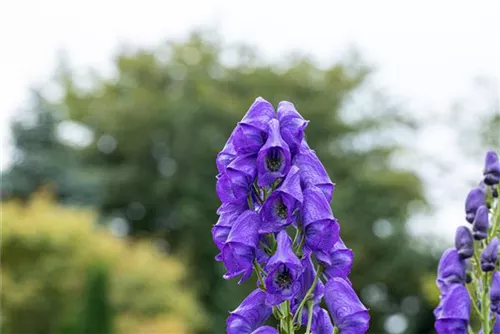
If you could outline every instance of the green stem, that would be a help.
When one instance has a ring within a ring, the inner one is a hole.
[[[323,268],[322,266],[318,265],[316,276],[311,286],[307,292],[303,299],[299,305],[296,312],[295,313],[292,320],[292,324],[297,318],[298,314],[300,314],[306,302],[312,294],[318,282],[320,276],[321,276]]]
[[[254,260],[254,268],[259,281],[259,285],[262,290],[266,291],[265,284],[264,286],[264,281],[261,273],[262,271],[262,269],[260,265],[257,260]]]
[[[489,272],[485,272],[483,278],[482,297],[481,308],[482,312],[483,332],[485,334],[490,334],[490,321],[489,317],[490,309],[489,290],[490,280],[490,276],[491,276]]]
[[[306,330],[305,334],[310,334],[310,333],[312,322],[313,309],[314,303],[311,301],[310,300],[307,304],[308,310],[308,318]]]

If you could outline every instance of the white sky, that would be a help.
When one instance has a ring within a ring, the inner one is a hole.
[[[166,1],[89,0],[83,1],[57,0],[5,0],[0,5],[0,127],[2,143],[2,169],[10,160],[8,123],[25,101],[29,87],[49,81],[56,64],[58,51],[65,49],[73,66],[82,70],[90,68],[109,69],[111,57],[119,44],[155,46],[167,38],[181,38],[194,28],[202,27],[216,28],[226,42],[248,42],[258,47],[263,54],[273,60],[279,60],[285,53],[294,50],[309,54],[321,63],[338,59],[352,46],[356,46],[365,58],[378,69],[377,84],[407,104],[408,110],[424,118],[448,112],[454,101],[471,95],[475,76],[485,76],[499,81],[500,75],[500,0],[483,1],[438,0],[430,1],[261,1],[202,0]],[[473,177],[480,178],[480,162],[461,164],[459,176],[465,176],[449,187],[419,165],[415,167],[427,182],[444,190],[436,192],[428,186],[428,194],[431,201],[443,200],[443,193],[455,192],[433,216],[418,219],[413,226],[417,233],[426,233],[430,226],[439,225],[437,233],[450,233],[463,220],[462,201]],[[440,156],[453,168],[461,152],[449,128],[429,129],[422,134],[416,146],[426,154]]]

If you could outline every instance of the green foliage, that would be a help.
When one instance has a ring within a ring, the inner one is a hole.
[[[118,217],[129,222],[132,236],[148,235],[166,240],[174,253],[181,255],[189,266],[189,284],[196,288],[214,325],[204,332],[223,333],[228,310],[233,309],[255,285],[250,281],[245,289],[222,279],[223,267],[214,261],[216,249],[212,242],[210,230],[217,217],[215,213],[219,203],[215,193],[215,157],[236,124],[256,97],[261,95],[276,105],[281,100],[291,100],[305,118],[311,120],[307,130],[308,142],[317,152],[337,186],[332,203],[335,214],[340,221],[344,240],[355,252],[355,263],[351,279],[370,309],[373,319],[371,333],[384,332],[385,316],[404,311],[401,305],[407,296],[416,296],[419,304],[405,315],[410,319],[408,332],[426,333],[432,329],[432,307],[423,296],[421,277],[423,273],[435,270],[435,261],[428,255],[415,251],[404,227],[412,204],[423,203],[422,184],[415,174],[393,167],[392,159],[399,149],[396,142],[383,139],[392,137],[393,131],[411,132],[410,122],[385,101],[366,106],[346,108],[355,94],[366,88],[370,78],[370,70],[360,63],[339,63],[322,69],[306,57],[287,60],[273,67],[244,47],[236,49],[233,58],[238,60],[237,64],[228,67],[222,60],[228,50],[221,47],[217,42],[199,34],[193,34],[187,41],[167,43],[154,50],[141,50],[119,53],[114,62],[116,75],[112,77],[94,77],[94,84],[84,89],[72,80],[71,70],[64,73],[61,83],[64,93],[60,106],[69,119],[86,127],[94,134],[94,141],[82,152],[84,165],[100,177],[100,193],[99,212],[105,218]],[[373,231],[374,224],[381,221],[389,232],[377,237]]]
[[[105,266],[97,264],[89,268],[87,275],[87,283],[86,292],[87,300],[84,309],[83,315],[82,334],[93,334],[97,333],[104,334],[108,334],[112,332],[112,312],[109,297],[109,289],[108,270]]]
[[[146,333],[190,333],[204,325],[205,318],[192,294],[183,287],[184,271],[179,262],[160,253],[150,245],[141,243],[131,245],[110,235],[106,230],[94,226],[95,215],[91,212],[62,207],[54,204],[46,194],[38,194],[27,204],[11,201],[2,203],[2,235],[1,272],[2,332],[13,334],[22,333],[44,334],[51,333],[110,333],[112,311],[115,333],[139,333],[141,329]],[[86,323],[82,330],[82,320]]]

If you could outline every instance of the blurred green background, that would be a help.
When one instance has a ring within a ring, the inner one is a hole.
[[[255,286],[254,279],[242,286],[222,279],[224,268],[214,260],[217,250],[212,242],[210,230],[217,218],[215,212],[219,204],[215,191],[215,159],[235,125],[258,95],[276,105],[281,100],[291,100],[303,116],[311,121],[306,133],[310,146],[315,149],[337,187],[332,202],[332,208],[341,225],[342,239],[356,252],[351,281],[373,317],[370,333],[385,333],[387,318],[396,315],[406,321],[405,333],[433,333],[432,310],[437,302],[438,292],[434,285],[436,253],[408,232],[407,223],[412,215],[429,208],[421,178],[411,169],[398,167],[394,159],[405,154],[406,147],[391,134],[411,138],[422,125],[386,96],[378,96],[375,108],[353,107],[346,118],[345,107],[372,79],[372,69],[355,53],[327,67],[320,67],[308,56],[296,56],[275,64],[267,63],[251,46],[241,45],[236,50],[237,63],[228,65],[221,59],[226,47],[210,34],[195,32],[184,40],[168,41],[156,47],[121,50],[112,60],[115,72],[111,77],[93,71],[85,85],[81,85],[69,61],[62,59],[50,85],[61,91],[60,98],[47,99],[41,87],[33,90],[30,99],[11,127],[15,151],[12,163],[2,175],[2,292],[2,334],[38,333],[224,333],[226,316]],[[482,143],[498,144],[498,114],[478,128],[467,133]]]

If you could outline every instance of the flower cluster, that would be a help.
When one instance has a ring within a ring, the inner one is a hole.
[[[297,111],[291,102],[279,102],[276,112],[271,104],[262,98],[257,98],[241,121],[237,125],[217,159],[218,171],[216,189],[222,204],[218,209],[219,219],[212,229],[213,240],[220,252],[215,259],[223,262],[227,271],[223,278],[240,277],[239,282],[246,281],[255,271],[257,279],[257,288],[232,312],[227,320],[227,332],[231,334],[249,334],[293,333],[303,326],[307,327],[305,333],[331,333],[335,331],[345,334],[363,334],[369,329],[369,314],[354,291],[348,278],[353,260],[353,253],[339,237],[339,225],[331,210],[330,203],[334,189],[334,185],[316,154],[308,145],[303,135],[308,123]],[[278,329],[263,324],[272,315],[280,322]],[[323,297],[330,312],[320,307]]]
[[[498,194],[500,190],[500,163],[496,152],[489,151],[486,156],[483,174],[483,179],[478,186],[472,189],[467,196],[465,204],[465,218],[468,223],[472,224],[471,229],[466,226],[459,226],[456,231],[454,248],[447,249],[443,254],[438,265],[437,282],[440,292],[440,302],[434,313],[436,319],[435,328],[438,333],[475,333],[470,325],[471,308],[476,313],[482,327],[480,332],[486,334],[500,334],[500,323],[497,319],[500,312],[500,273],[498,269],[498,257],[500,229],[500,207],[498,199]]]

